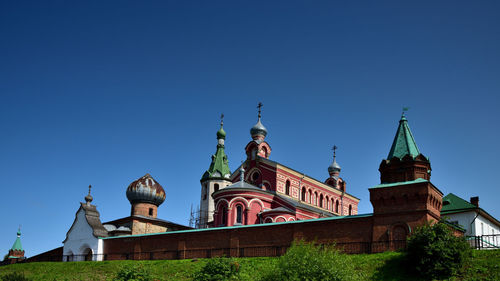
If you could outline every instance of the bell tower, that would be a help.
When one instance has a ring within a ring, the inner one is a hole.
[[[228,159],[224,151],[226,134],[223,128],[223,114],[221,114],[221,119],[220,128],[216,134],[218,140],[217,145],[216,153],[212,156],[212,160],[208,170],[203,175],[200,181],[201,185],[201,192],[199,216],[196,228],[206,228],[213,224],[215,207],[213,197],[212,199],[212,194],[220,189],[222,189],[231,184],[230,177],[231,173],[228,164]]]

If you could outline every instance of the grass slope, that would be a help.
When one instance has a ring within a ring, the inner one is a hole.
[[[96,262],[38,263],[17,264],[0,267],[0,276],[14,272],[24,273],[26,277],[36,280],[112,280],[118,270],[122,267],[140,264],[149,270],[154,277],[159,280],[190,280],[192,275],[205,264],[206,260],[193,261],[189,260],[161,260],[157,261],[112,261]],[[352,256],[356,265],[356,269],[362,271],[367,280],[421,280],[406,273],[402,254],[395,252],[387,252],[378,254],[365,254]],[[472,261],[461,276],[453,278],[452,280],[500,280],[500,249],[491,251],[474,251]],[[242,280],[257,280],[261,273],[272,268],[279,259],[263,257],[261,258],[237,258],[240,265]]]

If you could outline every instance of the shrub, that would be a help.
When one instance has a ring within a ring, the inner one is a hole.
[[[361,274],[355,270],[350,257],[341,253],[332,246],[321,245],[317,246],[311,243],[301,242],[294,242],[285,255],[279,258],[277,267],[264,274],[262,280],[268,281],[283,280],[310,280],[308,281],[321,280],[327,281],[334,280],[357,280],[362,278]]]
[[[8,274],[1,277],[0,280],[5,281],[31,281],[32,279],[25,277],[24,274],[14,272],[9,274]]]
[[[408,238],[407,256],[406,260],[408,264],[407,268],[411,269],[424,278],[429,279],[438,279],[448,278],[458,273],[462,268],[471,255],[471,250],[469,245],[466,241],[464,237],[455,237],[451,232],[448,226],[443,223],[437,223],[432,225],[427,225],[416,229],[414,233]]]
[[[136,266],[131,266],[123,267],[118,271],[116,276],[114,280],[117,281],[149,281],[153,280],[153,279],[149,272],[141,265],[134,265]]]
[[[199,281],[234,280],[238,280],[239,274],[239,263],[232,259],[221,257],[216,257],[208,260],[208,261],[199,271],[194,274],[194,280]]]

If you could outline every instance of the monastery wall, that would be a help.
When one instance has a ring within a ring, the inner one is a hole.
[[[336,243],[340,246],[348,248],[346,252],[369,252],[372,236],[372,215],[338,219],[334,218],[271,224],[182,231],[148,235],[104,238],[104,253],[107,259],[134,259],[143,258],[152,259],[201,258],[219,255],[238,256],[265,256],[270,254],[265,251],[266,247],[274,249],[280,248],[283,254],[294,240],[314,241],[327,244]]]

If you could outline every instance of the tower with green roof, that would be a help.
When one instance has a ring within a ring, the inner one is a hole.
[[[440,217],[440,212],[442,205],[442,192],[430,182],[430,173],[431,169],[429,159],[420,153],[409,127],[408,122],[403,112],[390,150],[387,159],[383,159],[379,167],[381,183],[369,189],[370,195],[370,201],[373,207],[373,222],[372,241],[398,241],[404,244],[407,236],[417,227],[425,224],[430,221],[438,221]],[[373,252],[380,251],[373,242]],[[398,245],[394,244],[388,247],[395,250]]]
[[[217,144],[216,153],[212,156],[212,160],[209,167],[202,176],[200,180],[202,190],[201,191],[200,205],[197,226],[199,228],[207,228],[213,221],[213,217],[215,209],[214,201],[211,194],[231,184],[230,178],[231,172],[228,165],[228,159],[224,151],[226,134],[223,128],[223,119],[224,115],[221,115],[221,119],[220,128],[216,134],[218,142]]]
[[[21,239],[20,240],[21,235],[21,231],[19,227],[17,234],[17,237],[13,245],[9,251],[7,259],[10,260],[11,263],[14,263],[25,258],[24,255],[25,252],[22,246]]]
[[[429,159],[420,153],[407,121],[406,117],[403,112],[397,131],[387,158],[382,161],[379,167],[381,178],[381,183],[391,183],[411,181],[419,179],[430,180],[431,170]]]

